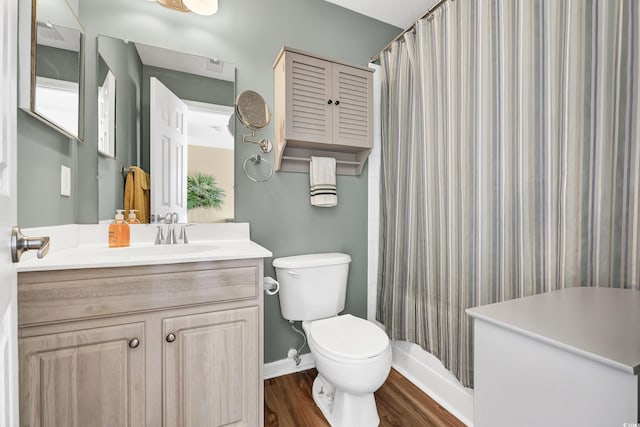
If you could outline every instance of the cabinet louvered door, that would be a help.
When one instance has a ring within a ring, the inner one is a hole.
[[[333,104],[332,91],[332,64],[322,60],[302,55],[292,53],[287,56],[286,67],[286,75],[291,77],[286,82],[287,116],[286,124],[287,128],[286,137],[288,139],[320,143],[331,143],[332,139]]]
[[[333,85],[334,97],[339,103],[333,108],[333,144],[368,148],[372,146],[372,81],[372,73],[362,70],[333,63]]]

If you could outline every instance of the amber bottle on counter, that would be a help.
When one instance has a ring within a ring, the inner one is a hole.
[[[130,231],[129,224],[124,221],[124,210],[117,210],[114,222],[110,224],[109,228],[109,232],[108,239],[110,248],[124,247],[128,247],[130,244]]]

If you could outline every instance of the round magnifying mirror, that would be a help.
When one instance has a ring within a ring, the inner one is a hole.
[[[239,94],[236,100],[235,107],[236,114],[241,123],[250,129],[257,130],[264,128],[269,124],[271,116],[268,106],[262,97],[254,91],[250,90],[246,90]]]

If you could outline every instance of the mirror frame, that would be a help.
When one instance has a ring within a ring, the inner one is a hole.
[[[80,22],[79,18],[70,6],[66,0],[60,0],[74,17],[80,29],[79,78],[78,135],[74,135],[35,111],[36,57],[37,35],[37,0],[20,0],[18,13],[19,17],[18,34],[18,107],[32,117],[49,126],[63,135],[73,140],[84,142],[85,68],[85,46],[86,31]]]

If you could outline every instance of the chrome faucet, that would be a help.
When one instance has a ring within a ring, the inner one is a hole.
[[[181,228],[179,237],[176,239],[176,233],[175,226],[179,221],[179,214],[176,212],[171,212],[162,217],[158,214],[158,222],[161,225],[157,225],[157,232],[155,242],[156,245],[165,244],[176,244],[180,241],[185,244],[189,244],[186,232],[186,228],[195,224],[186,224]],[[167,224],[167,230],[166,239],[163,229],[162,223]]]
[[[162,225],[158,225],[157,228],[158,230],[156,235],[155,244],[156,245],[162,244],[162,242],[164,238],[162,227]]]
[[[187,244],[189,243],[186,231],[186,228],[194,225],[196,224],[185,224],[181,229],[179,237],[179,240],[181,240],[183,244]]]
[[[175,227],[174,224],[178,222],[179,218],[178,213],[174,212],[172,213],[167,213],[165,216],[165,223],[167,223],[167,234],[166,239],[164,243],[167,244],[176,244],[177,242],[175,231]]]

